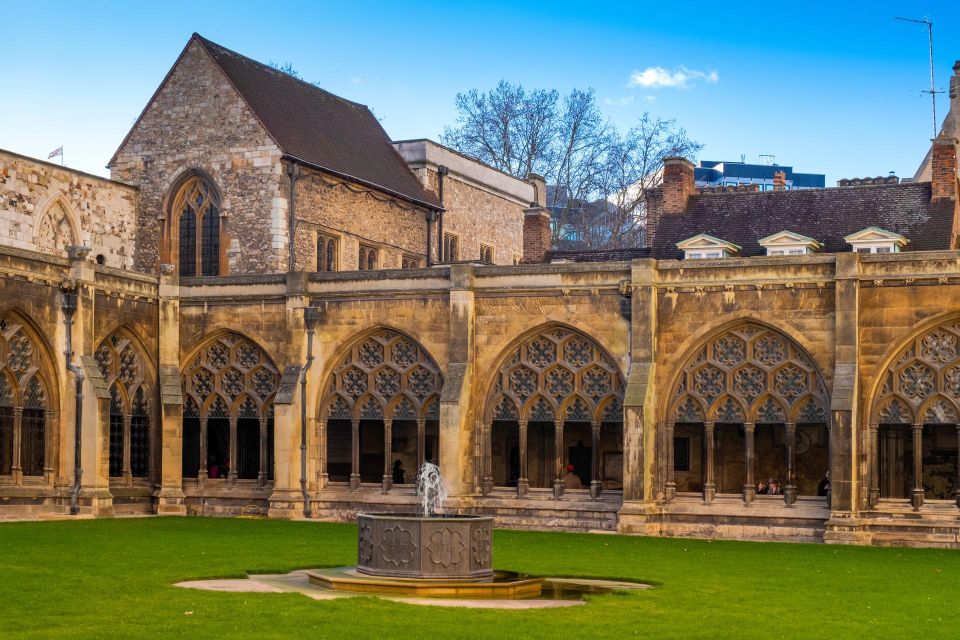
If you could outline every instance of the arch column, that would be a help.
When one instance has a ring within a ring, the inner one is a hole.
[[[393,486],[392,477],[392,468],[391,464],[392,454],[392,419],[387,418],[383,420],[384,426],[384,471],[382,479],[382,493],[388,493]]]
[[[675,457],[675,445],[674,441],[675,423],[669,422],[663,425],[664,439],[664,455],[666,459],[664,461],[665,479],[664,492],[664,498],[667,503],[671,502],[675,499],[676,493],[675,470],[674,455]]]
[[[527,451],[528,421],[523,419],[518,421],[519,456],[520,470],[517,486],[517,495],[521,498],[526,496],[529,490],[528,472]]]
[[[122,473],[124,484],[128,486],[132,484],[131,453],[131,433],[132,415],[126,414],[122,417],[123,424],[122,428],[123,430],[123,450]]]
[[[198,485],[202,488],[205,484],[208,473],[207,464],[207,416],[203,415],[199,418],[200,426],[199,460],[198,471]]]
[[[425,426],[426,420],[420,417],[417,421],[417,449],[418,461],[417,472],[422,467],[425,461]]]
[[[598,499],[602,491],[602,483],[600,479],[600,445],[601,425],[600,421],[595,420],[591,422],[592,450],[591,481],[590,486],[590,494],[592,499]]]
[[[869,449],[868,453],[870,457],[869,471],[870,477],[868,496],[868,508],[875,508],[879,501],[880,490],[879,485],[879,460],[880,454],[879,431],[879,426],[876,422],[868,425],[869,443]]]
[[[708,505],[712,503],[716,493],[714,477],[715,437],[715,422],[704,422],[704,429],[705,453],[705,479],[703,487],[703,495],[704,503]]]
[[[328,435],[327,431],[328,427],[328,420],[320,418],[317,422],[317,441],[319,446],[318,463],[318,478],[319,490],[327,486],[329,480],[328,467],[328,455],[327,446]]]
[[[754,475],[755,461],[755,423],[744,423],[745,447],[745,483],[742,488],[742,493],[744,504],[748,507],[753,501],[756,494],[756,488]]]
[[[238,477],[237,468],[238,438],[237,428],[238,420],[237,416],[229,416],[229,456],[228,482],[232,485],[236,483]]]
[[[795,478],[796,472],[796,423],[788,423],[785,425],[787,440],[787,482],[783,493],[786,506],[791,507],[796,502],[798,491]]]
[[[556,500],[563,496],[564,491],[563,476],[565,472],[565,467],[562,453],[564,429],[564,419],[559,419],[554,421],[555,473],[555,478],[553,482],[553,495]]]
[[[924,492],[922,478],[923,465],[922,462],[922,441],[923,423],[916,423],[912,425],[913,447],[913,471],[914,479],[913,488],[911,492],[911,503],[914,510],[917,511],[922,507],[924,500]]]
[[[486,420],[482,422],[483,458],[482,483],[481,490],[483,495],[489,495],[493,489],[492,464],[492,420]]]
[[[23,476],[22,471],[21,446],[22,440],[22,415],[23,409],[20,407],[15,407],[13,411],[13,441],[12,464],[11,469],[12,477],[16,485],[21,485]]]
[[[266,483],[267,479],[268,449],[267,444],[268,440],[267,431],[267,426],[268,418],[260,416],[259,421],[259,467],[257,481],[257,487],[262,488]]]
[[[360,467],[360,420],[355,418],[351,422],[351,472],[349,482],[349,486],[351,490],[358,490],[361,484]]]

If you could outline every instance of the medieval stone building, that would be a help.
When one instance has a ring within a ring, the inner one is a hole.
[[[543,180],[519,181],[427,140],[391,142],[370,111],[194,35],[111,160],[111,180],[0,151],[0,517],[77,513],[263,513],[274,517],[351,518],[359,509],[408,510],[414,502],[413,473],[424,460],[438,462],[448,483],[451,510],[494,515],[506,526],[617,530],[643,534],[957,546],[960,533],[960,294],[957,141],[945,134],[933,142],[927,182],[865,184],[803,191],[697,191],[690,162],[670,158],[650,212],[649,247],[615,252],[549,253],[550,232]],[[568,488],[567,465],[583,488]]]

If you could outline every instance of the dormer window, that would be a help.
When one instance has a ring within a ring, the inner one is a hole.
[[[684,251],[684,259],[718,259],[732,256],[739,252],[741,247],[737,245],[706,234],[700,234],[675,244],[677,248]]]
[[[766,256],[796,256],[813,254],[823,246],[816,240],[800,234],[788,231],[782,231],[758,240],[758,244],[766,249]]]
[[[854,252],[861,253],[883,254],[900,252],[903,247],[909,242],[907,238],[899,234],[874,227],[870,227],[844,237],[844,241],[851,245]]]

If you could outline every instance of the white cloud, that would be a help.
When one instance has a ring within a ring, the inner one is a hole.
[[[671,70],[660,67],[649,67],[641,71],[637,70],[632,73],[628,82],[627,87],[641,87],[650,89],[667,88],[676,88],[685,89],[697,82],[704,82],[712,84],[719,82],[719,75],[717,71],[704,71],[692,70],[682,67]]]
[[[604,101],[605,104],[615,106],[626,106],[633,103],[634,99],[634,96],[631,95],[618,98],[605,98]]]

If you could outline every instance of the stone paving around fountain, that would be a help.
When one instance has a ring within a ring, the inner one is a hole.
[[[386,599],[402,603],[433,606],[503,609],[535,609],[567,607],[588,604],[581,595],[606,593],[623,590],[640,590],[650,588],[650,585],[629,582],[587,579],[559,578],[546,578],[545,583],[560,591],[566,591],[570,594],[563,598],[489,599],[422,597],[409,597],[377,595]],[[286,574],[268,575],[252,575],[245,579],[227,579],[179,582],[174,586],[212,591],[240,593],[300,593],[316,600],[375,595],[368,593],[354,593],[333,591],[310,583],[307,569]]]

